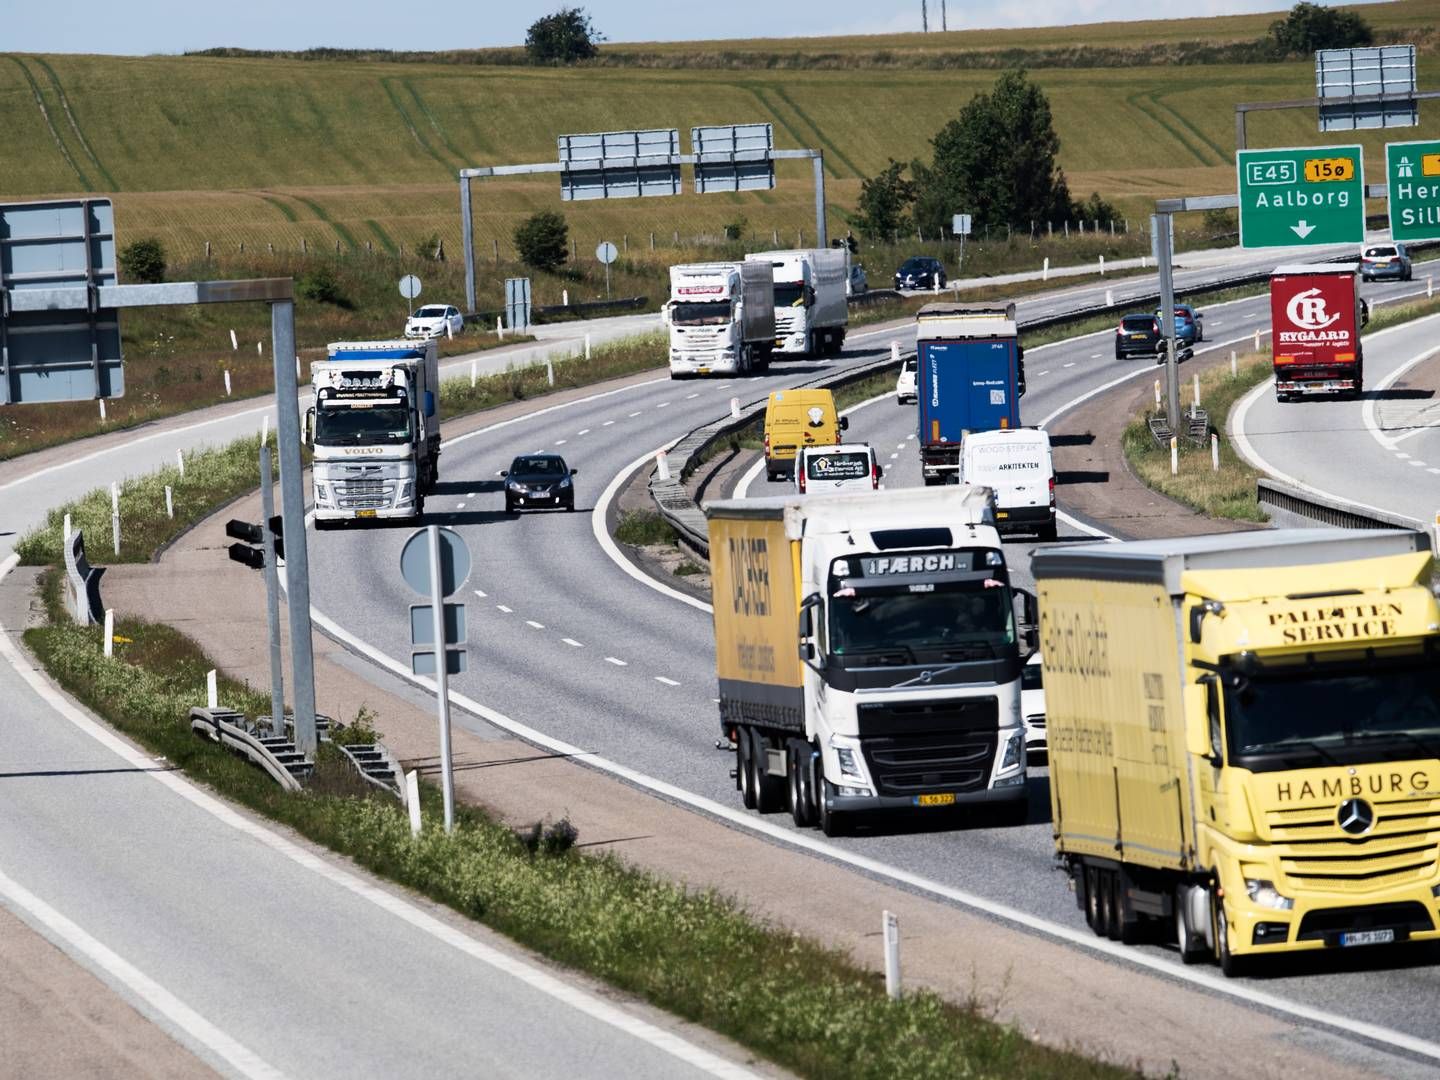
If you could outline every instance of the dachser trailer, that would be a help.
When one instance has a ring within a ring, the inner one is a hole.
[[[989,489],[962,486],[930,491],[918,489],[735,500],[707,504],[721,728],[736,749],[736,780],[745,806],[765,813],[788,809],[797,825],[818,824],[828,836],[843,832],[856,815],[879,810],[931,812],[941,808],[988,802],[1022,820],[1028,809],[1020,683],[1034,598],[1013,587],[996,529]]]
[[[1186,963],[1214,956],[1227,976],[1261,955],[1435,939],[1440,911],[1440,609],[1429,587],[1432,559],[1427,537],[1411,531],[1302,529],[1039,549],[1032,558],[1039,598],[1055,848],[1094,933],[1133,943],[1147,920],[1170,925]]]

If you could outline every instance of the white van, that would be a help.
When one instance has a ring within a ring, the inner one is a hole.
[[[794,473],[796,489],[801,494],[808,494],[877,489],[883,472],[874,449],[866,443],[823,446],[805,446],[797,452]]]
[[[996,523],[1000,532],[1034,532],[1043,541],[1056,541],[1055,477],[1048,433],[1033,427],[970,433],[964,436],[961,449],[960,483],[991,487],[995,493]]]

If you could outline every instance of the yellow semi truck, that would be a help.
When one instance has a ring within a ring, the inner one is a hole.
[[[1186,963],[1214,956],[1227,976],[1263,954],[1396,943],[1440,937],[1440,609],[1429,586],[1433,558],[1425,535],[1402,530],[1305,529],[1039,549],[1034,556],[1047,706],[1052,814],[1057,856],[1069,872],[1079,905],[1094,933],[1129,943],[1168,923]]]
[[[990,489],[959,485],[937,488],[733,500],[707,504],[721,727],[736,749],[736,779],[745,807],[768,813],[787,808],[798,826],[818,824],[828,836],[843,832],[857,815],[881,810],[927,812],[984,802],[1023,821],[1028,807],[1019,678],[1033,632],[1034,597],[1013,587],[994,519]]]

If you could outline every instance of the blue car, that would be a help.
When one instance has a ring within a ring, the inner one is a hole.
[[[1175,314],[1175,337],[1177,345],[1192,346],[1203,340],[1203,316],[1190,305],[1177,302],[1174,308]],[[1157,318],[1162,314],[1158,309],[1155,313]]]

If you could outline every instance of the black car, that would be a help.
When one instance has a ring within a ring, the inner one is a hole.
[[[908,258],[894,274],[895,289],[932,289],[936,287],[945,287],[947,279],[943,264],[937,258],[916,256]]]
[[[507,512],[514,513],[518,510],[539,507],[562,507],[568,511],[575,511],[575,500],[573,478],[579,472],[568,467],[563,458],[555,454],[535,454],[516,457],[509,468],[500,474],[505,478],[505,506]]]
[[[1138,355],[1155,357],[1161,346],[1161,329],[1159,317],[1149,314],[1130,314],[1124,316],[1116,330],[1115,355],[1117,359]]]

